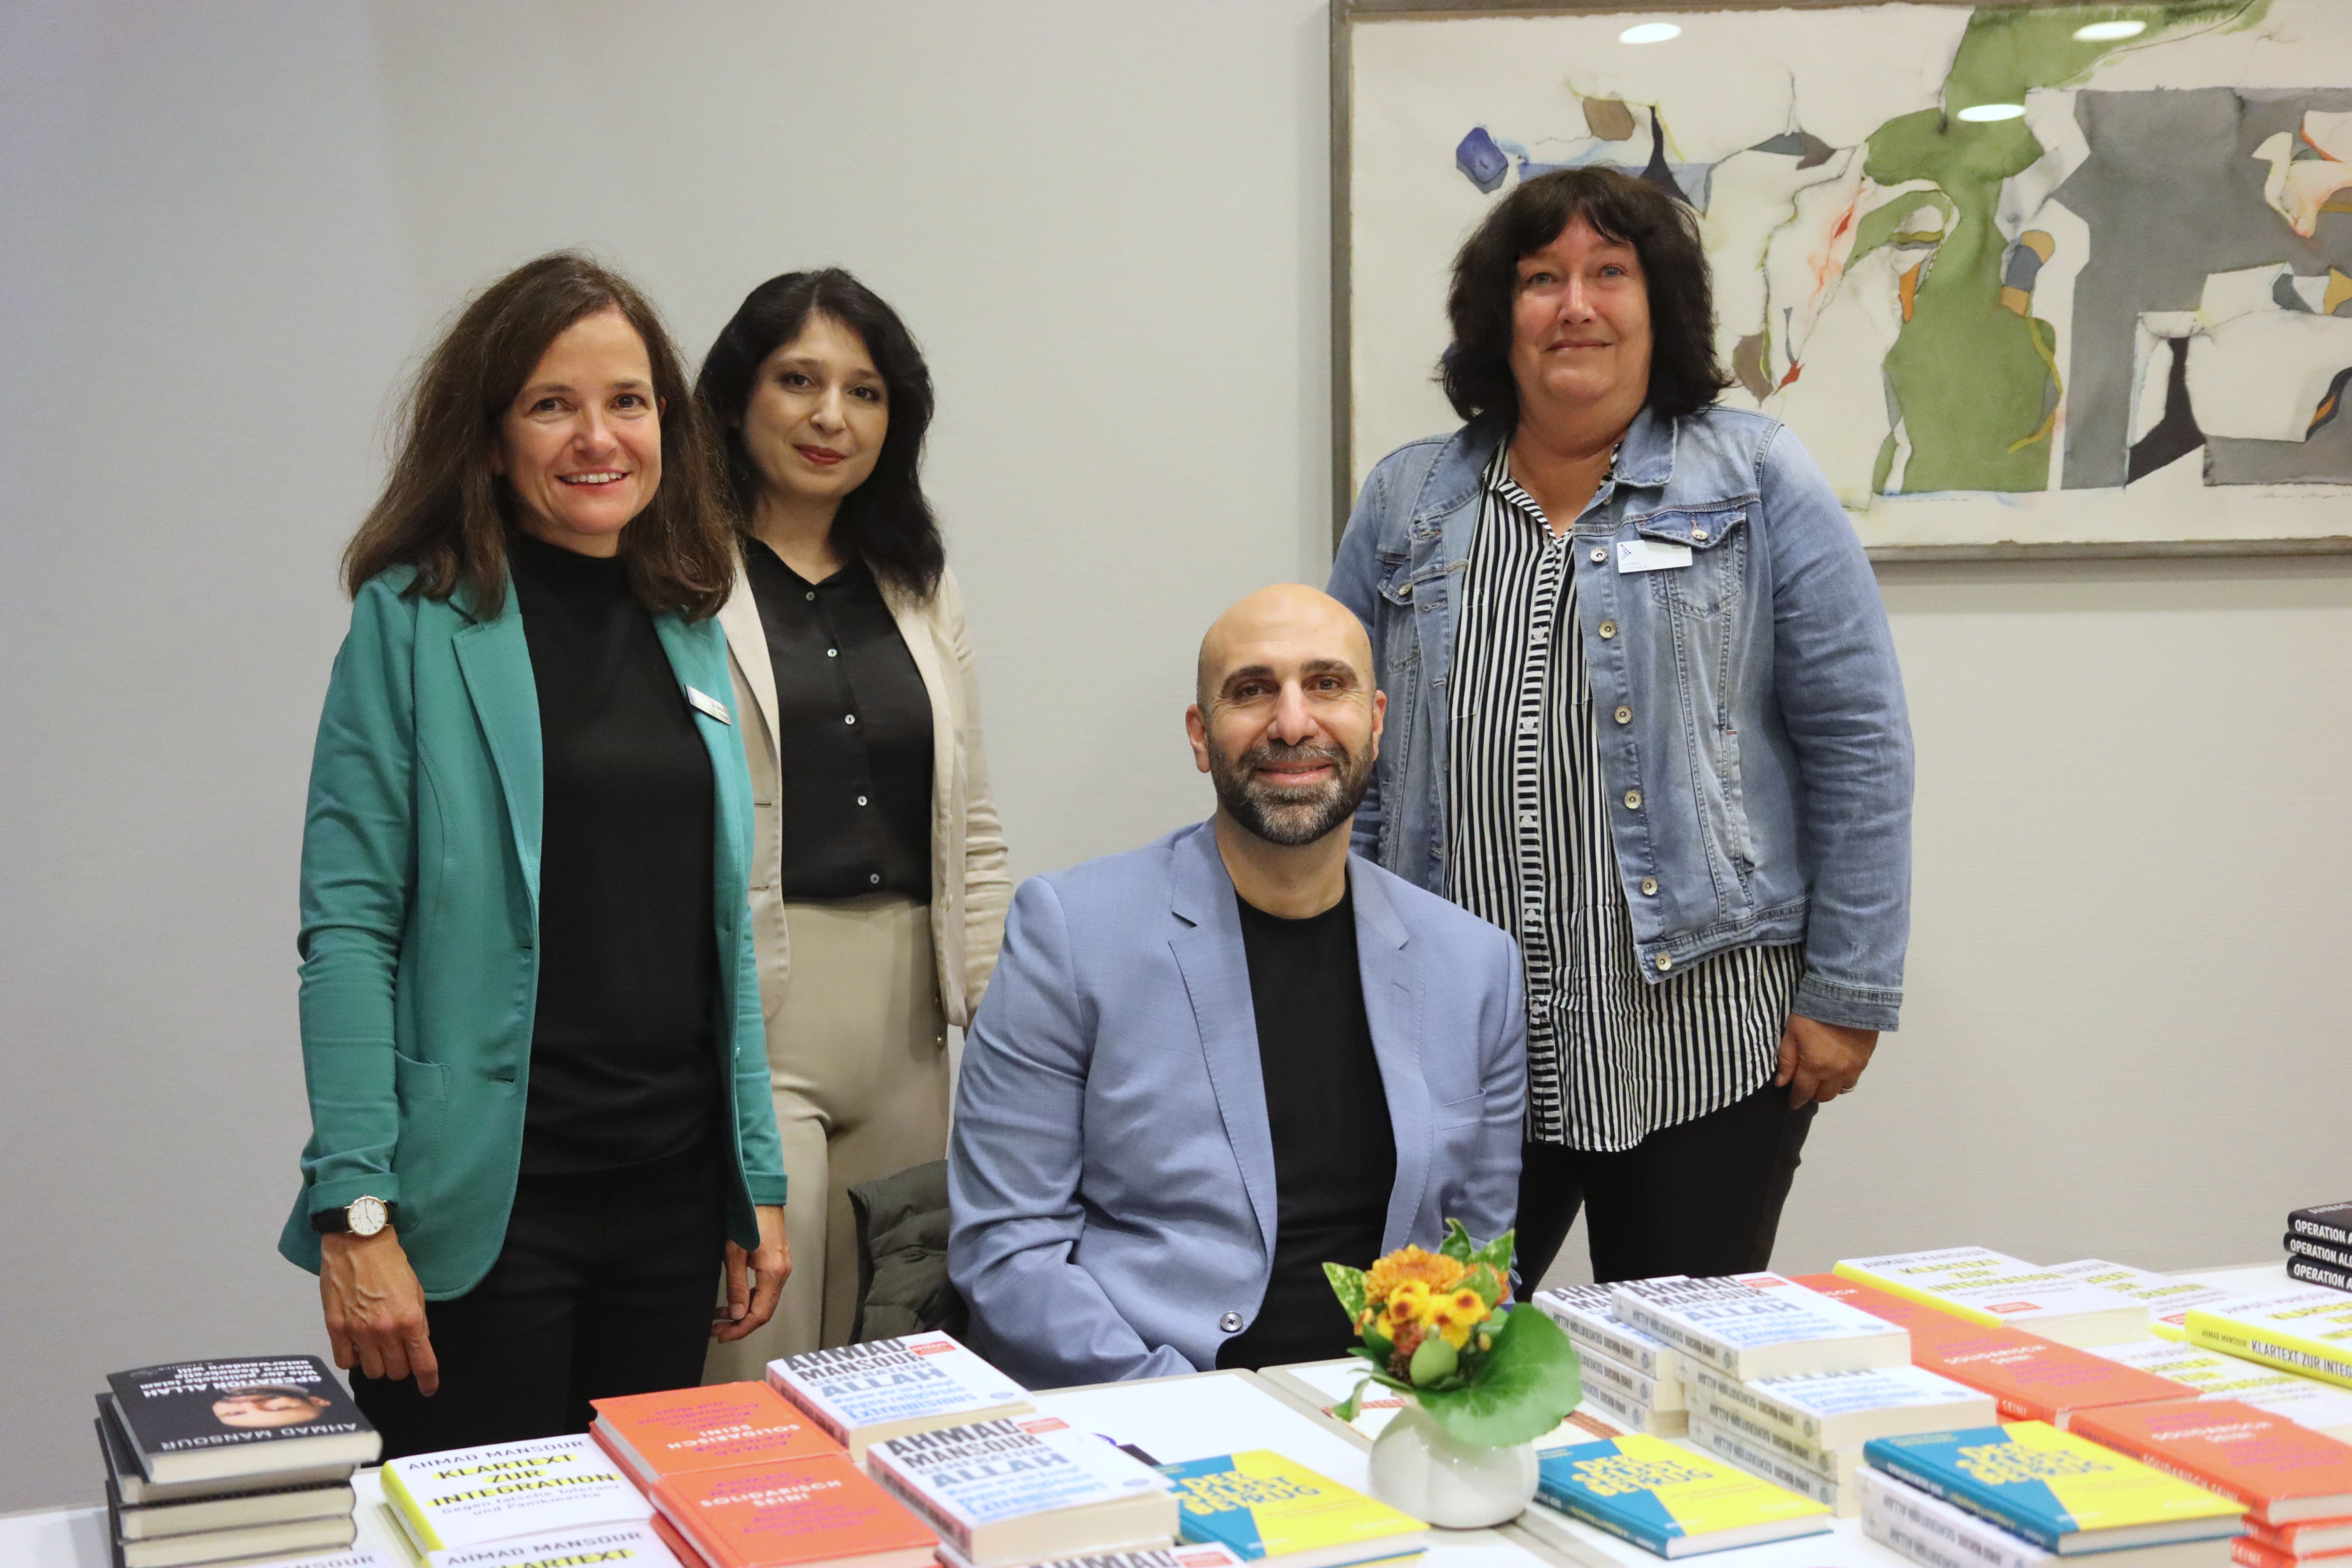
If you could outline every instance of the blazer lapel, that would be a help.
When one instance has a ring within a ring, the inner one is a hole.
[[[1421,1055],[1423,995],[1421,977],[1405,927],[1381,880],[1363,860],[1351,859],[1349,869],[1355,910],[1360,967],[1370,1029],[1389,1108],[1397,1156],[1396,1171],[1382,1245],[1384,1254],[1404,1245],[1411,1234],[1428,1184],[1433,1152],[1433,1111]]]
[[[470,590],[462,588],[452,597],[471,623],[453,634],[452,644],[465,685],[504,794],[509,826],[530,900],[533,931],[538,924],[543,795],[543,759],[535,681],[519,605],[510,584],[498,616],[480,618]]]
[[[777,745],[777,698],[773,671],[764,629],[744,563],[739,551],[733,588],[717,616],[736,664],[740,668],[759,709],[762,740],[774,761]],[[742,729],[749,716],[738,714],[738,728]],[[743,744],[751,744],[747,729]]]
[[[1223,1127],[1235,1156],[1268,1258],[1272,1257],[1277,1220],[1276,1172],[1249,975],[1234,889],[1216,850],[1213,828],[1202,824],[1171,845],[1171,910],[1179,927],[1170,944],[1185,984]]]

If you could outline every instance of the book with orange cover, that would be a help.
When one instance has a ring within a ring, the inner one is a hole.
[[[2060,1428],[2069,1427],[2077,1412],[2111,1406],[2196,1399],[2197,1391],[2182,1384],[2021,1331],[1978,1325],[1833,1275],[1800,1276],[1796,1281],[1910,1330],[1913,1364],[1992,1396],[2003,1419],[2044,1421]]]
[[[2085,1436],[2238,1501],[2256,1519],[2274,1524],[2352,1514],[2352,1447],[2237,1400],[2200,1400],[2189,1403],[2135,1405],[2081,1413],[2074,1426]]]
[[[2334,1519],[2318,1519],[2275,1525],[2249,1518],[2245,1522],[2245,1536],[2291,1558],[2312,1558],[2352,1553],[2352,1516]]]
[[[656,1510],[648,1521],[651,1530],[677,1560],[681,1568],[709,1568],[708,1564],[692,1544],[682,1536],[671,1522]]]
[[[842,1447],[764,1382],[740,1382],[592,1401],[596,1415],[590,1434],[643,1489],[660,1478],[700,1470],[787,1460],[842,1451]]]
[[[710,1568],[929,1568],[939,1539],[841,1452],[793,1460],[690,1472],[659,1479],[649,1490],[656,1506]]]
[[[2238,1568],[2297,1568],[2305,1563],[2317,1563],[2323,1568],[2343,1568],[2344,1563],[2352,1563],[2352,1553],[2330,1553],[2299,1556],[2271,1544],[2250,1531],[2231,1541],[2231,1559]]]

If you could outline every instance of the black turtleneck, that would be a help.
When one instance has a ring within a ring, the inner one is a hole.
[[[604,1169],[681,1152],[717,1132],[720,1098],[713,1032],[717,989],[714,888],[714,789],[710,758],[649,614],[631,594],[623,560],[587,557],[510,531],[507,544],[539,701],[544,777],[540,879],[539,979],[521,1167],[535,1173]]]

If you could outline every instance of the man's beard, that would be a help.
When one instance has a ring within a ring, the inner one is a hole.
[[[1250,748],[1235,763],[1213,739],[1208,747],[1212,777],[1219,805],[1243,829],[1270,843],[1288,847],[1314,843],[1349,821],[1370,786],[1372,759],[1355,760],[1343,746],[1290,745],[1273,742]],[[1320,784],[1287,787],[1257,782],[1255,773],[1263,765],[1319,761],[1332,765],[1333,773]]]

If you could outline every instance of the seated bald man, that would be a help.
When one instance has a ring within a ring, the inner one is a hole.
[[[1322,1273],[1326,1260],[1360,1267],[1409,1242],[1434,1248],[1454,1216],[1483,1241],[1512,1225],[1526,1090],[1520,963],[1500,930],[1349,853],[1349,820],[1372,773],[1385,709],[1360,622],[1335,600],[1300,585],[1255,593],[1220,617],[1201,647],[1196,703],[1184,715],[1197,766],[1214,781],[1215,815],[1139,849],[1027,880],[1015,894],[997,967],[966,1040],[950,1148],[951,1278],[970,1305],[974,1348],[1032,1389],[1326,1358],[1345,1352],[1352,1332]]]

